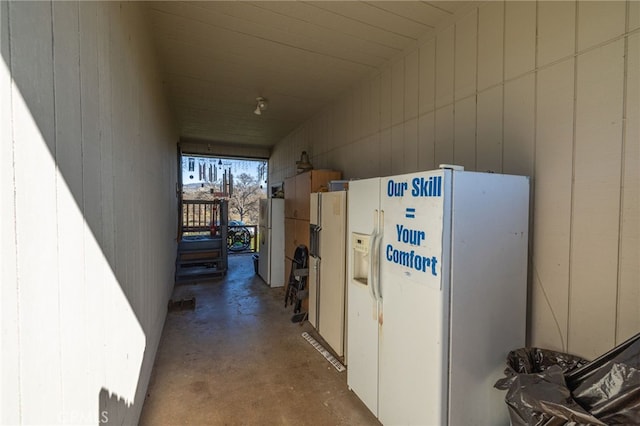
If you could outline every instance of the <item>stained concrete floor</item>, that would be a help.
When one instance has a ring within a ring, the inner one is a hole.
[[[339,372],[300,335],[305,331],[322,341],[307,321],[302,325],[291,322],[292,307],[284,308],[284,288],[271,289],[255,274],[251,255],[231,255],[229,259],[229,272],[222,280],[176,287],[172,299],[176,300],[196,296],[196,310],[181,310],[168,313],[140,421],[140,425],[233,425],[237,424],[312,425],[379,425],[378,421],[346,386],[346,372]]]

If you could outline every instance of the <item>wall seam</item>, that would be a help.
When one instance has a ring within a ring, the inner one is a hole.
[[[12,176],[13,198],[13,226],[15,253],[15,261],[16,281],[15,285],[16,299],[16,322],[18,350],[18,370],[17,374],[18,382],[18,418],[20,423],[22,423],[22,374],[21,340],[20,289],[20,279],[18,255],[18,230],[17,223],[18,219],[17,204],[16,170],[15,151],[15,141],[14,108],[13,95],[15,83],[13,79],[13,74],[12,51],[11,10],[12,2],[7,2],[7,22],[8,44],[8,62],[7,66],[9,73],[11,83],[9,92],[10,112],[11,143],[12,147]]]
[[[533,317],[532,301],[533,287],[535,286],[534,271],[536,267],[534,261],[535,233],[533,232],[534,226],[535,193],[536,189],[535,183],[536,179],[537,139],[538,118],[537,114],[538,110],[538,81],[539,75],[538,70],[539,36],[539,11],[540,3],[536,0],[535,44],[534,65],[534,69],[533,112],[533,139],[531,169],[531,176],[529,185],[530,189],[529,239],[528,254],[529,271],[527,279],[530,287],[527,292],[528,296],[528,300],[526,310],[528,319]],[[525,337],[525,341],[527,345],[532,345],[532,325],[530,321],[527,321]],[[559,324],[556,318],[556,324]]]
[[[55,200],[55,210],[56,234],[60,235],[59,211],[58,198],[59,179],[58,176],[59,168],[57,156],[57,119],[56,96],[55,48],[55,32],[54,30],[55,22],[53,6],[53,2],[50,2],[51,44],[51,52],[52,92],[53,104],[52,102],[53,112],[53,143],[54,145],[52,155],[54,157],[55,167],[54,185],[56,193]],[[59,273],[60,271],[58,262],[57,287],[57,301],[58,313],[57,318],[58,342],[62,342],[61,308],[60,281]],[[59,381],[59,390],[61,398],[62,407],[61,420],[64,421],[64,402],[65,398],[62,372],[61,368]],[[55,249],[56,259],[59,263],[60,255],[59,239],[56,239]],[[58,354],[60,366],[62,367],[63,363],[62,344],[59,344]]]
[[[436,161],[437,129],[437,107],[436,109],[437,95],[436,91],[437,89],[437,67],[438,63],[437,58],[438,45],[437,41],[438,37],[436,36],[434,39],[433,67],[433,117],[432,136],[433,144],[432,149],[433,153],[432,158],[432,162],[434,169],[436,166]]]
[[[454,165],[456,162],[456,99],[455,95],[456,89],[456,58],[457,36],[457,30],[459,22],[457,20],[453,26],[453,50],[452,54],[453,58],[452,73],[453,77],[452,92],[452,124],[451,133],[452,147],[452,156],[451,161]]]
[[[416,78],[417,85],[416,89],[417,91],[416,114],[415,118],[416,122],[416,130],[415,134],[416,138],[415,143],[415,153],[416,159],[415,166],[416,170],[420,170],[420,122],[419,118],[420,114],[420,59],[420,46],[416,47],[417,63],[417,80]]]
[[[614,325],[614,341],[617,345],[619,341],[619,324],[620,298],[621,275],[622,265],[621,259],[622,247],[622,237],[624,229],[624,206],[625,160],[626,145],[627,141],[626,137],[627,119],[627,100],[628,78],[628,57],[629,53],[628,48],[628,36],[625,36],[623,51],[624,51],[623,58],[624,63],[623,74],[622,101],[621,151],[620,188],[618,234],[618,262],[616,282],[616,303]],[[629,33],[630,7],[630,1],[627,0],[625,14],[625,35]]]
[[[85,181],[84,140],[84,130],[82,116],[84,112],[83,108],[82,83],[82,43],[81,14],[79,2],[77,3],[77,14],[78,24],[77,28],[78,32],[78,61],[77,65],[78,69],[78,81],[80,116],[79,122],[80,128],[80,155],[81,161],[80,168],[82,180],[81,191],[81,209],[84,223],[85,219],[84,204],[85,203],[84,190]],[[85,239],[86,233],[85,226],[82,226],[80,232],[82,239],[82,263],[83,275],[86,276],[86,248]]]
[[[502,50],[502,74],[501,83],[495,86],[502,85],[501,100],[501,109],[502,107],[501,116],[501,148],[500,152],[501,156],[500,161],[500,174],[504,169],[504,158],[505,142],[504,138],[505,116],[505,91],[506,69],[506,62],[507,54],[506,56],[507,24],[507,3],[506,0],[503,3],[503,27]]]
[[[479,69],[479,57],[480,35],[480,18],[481,8],[478,6],[476,14],[476,35],[475,70],[475,83],[474,98],[475,96],[474,105],[474,120],[475,124],[474,133],[474,164],[473,166],[474,170],[477,170],[477,154],[478,148],[477,144],[478,138],[478,91]]]
[[[570,332],[572,319],[571,310],[572,277],[573,255],[573,245],[574,225],[573,214],[575,207],[575,177],[576,153],[577,103],[578,75],[578,59],[577,54],[578,46],[579,24],[579,11],[580,3],[576,0],[575,3],[576,5],[574,15],[575,22],[574,35],[574,56],[573,72],[573,112],[572,137],[571,183],[570,207],[569,226],[569,252],[568,257],[569,261],[568,276],[567,320],[566,341],[567,351],[570,351]]]

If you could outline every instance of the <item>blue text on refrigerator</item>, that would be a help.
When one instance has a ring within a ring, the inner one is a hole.
[[[428,178],[422,177],[416,177],[411,180],[410,195],[413,197],[442,197],[442,176],[432,176]],[[387,184],[387,196],[392,197],[401,197],[405,196],[405,191],[409,192],[409,182],[405,181],[397,182],[392,179],[390,179]]]
[[[387,261],[422,272],[430,271],[433,276],[437,276],[437,269],[436,271],[437,259],[435,256],[428,257],[415,253],[415,250],[406,251],[395,248],[391,244],[387,244],[385,251],[385,256]],[[426,238],[426,232],[419,230],[410,229],[401,224],[396,224],[396,230],[397,242],[404,244],[408,244],[412,246],[420,246]]]

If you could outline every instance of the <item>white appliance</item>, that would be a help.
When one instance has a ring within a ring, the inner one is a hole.
[[[284,271],[284,199],[276,198],[260,199],[259,212],[259,248],[258,271],[261,278],[271,287],[283,287],[285,282]]]
[[[335,191],[334,192],[312,193],[310,197],[310,232],[309,263],[309,320],[336,355],[342,357],[344,353],[345,333],[346,255],[346,227],[347,191]]]
[[[507,352],[525,345],[529,182],[528,177],[461,171],[455,168],[350,182],[348,205],[348,325],[347,329],[348,385],[384,425],[491,425],[508,424],[508,414],[503,393],[491,387],[503,372]]]

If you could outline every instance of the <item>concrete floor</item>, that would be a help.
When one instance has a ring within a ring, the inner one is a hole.
[[[270,289],[254,272],[251,255],[231,255],[229,259],[229,271],[225,279],[194,285],[177,286],[174,291],[173,300],[196,296],[196,309],[169,312],[165,325],[140,423],[142,425],[212,424],[343,425],[379,425],[378,421],[346,386],[346,372],[339,372],[300,335],[307,330],[316,340],[321,340],[307,321],[302,326],[291,322],[292,307],[284,308],[284,288]]]

